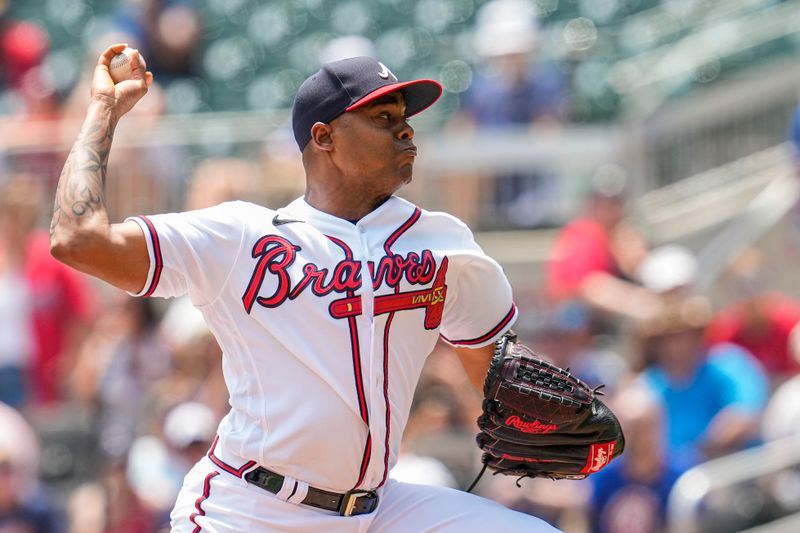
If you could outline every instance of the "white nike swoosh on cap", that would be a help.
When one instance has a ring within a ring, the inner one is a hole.
[[[381,65],[382,69],[378,74],[381,78],[386,79],[388,79],[391,73],[390,72],[387,66],[380,62],[378,63]]]

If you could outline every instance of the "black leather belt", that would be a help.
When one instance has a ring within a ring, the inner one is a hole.
[[[337,512],[343,516],[367,514],[373,512],[377,506],[379,499],[378,494],[373,491],[349,491],[343,494],[331,492],[309,486],[307,494],[301,503],[318,508]],[[262,467],[259,467],[243,475],[245,480],[269,492],[276,494],[282,489],[285,477]],[[298,489],[296,484],[294,490]]]

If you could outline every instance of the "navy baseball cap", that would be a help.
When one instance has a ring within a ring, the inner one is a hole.
[[[301,152],[311,139],[311,128],[317,122],[328,123],[345,112],[353,110],[391,92],[402,90],[405,100],[407,117],[417,114],[435,103],[442,94],[442,87],[437,81],[430,79],[421,79],[399,82],[395,75],[382,63],[372,57],[355,57],[324,64],[320,70],[302,83],[294,100],[292,116],[294,136]]]

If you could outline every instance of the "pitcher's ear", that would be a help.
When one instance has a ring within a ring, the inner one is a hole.
[[[332,132],[332,128],[330,124],[320,122],[316,122],[311,129],[311,138],[310,142],[322,150],[328,151],[332,148],[333,142],[331,134]]]

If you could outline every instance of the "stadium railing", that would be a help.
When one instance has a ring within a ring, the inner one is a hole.
[[[781,483],[797,483],[800,478],[800,437],[795,435],[706,462],[689,470],[678,479],[669,496],[667,511],[670,531],[676,533],[696,533],[712,531],[786,532],[797,531],[800,523],[800,501],[791,502],[791,494],[781,495]],[[775,476],[786,475],[782,480]],[[771,518],[766,524],[760,521]]]

